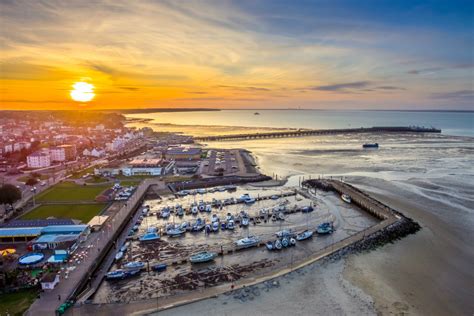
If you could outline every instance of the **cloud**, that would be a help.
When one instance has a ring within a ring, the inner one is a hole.
[[[120,86],[119,88],[123,90],[134,91],[138,91],[139,89],[138,87],[126,86]]]
[[[437,93],[433,93],[431,96],[436,99],[451,99],[470,100],[470,101],[474,100],[474,90],[458,90],[456,91],[445,92]]]
[[[216,87],[221,88],[225,88],[237,90],[242,91],[271,91],[271,89],[261,87],[247,86],[241,86],[223,85],[219,85]]]
[[[426,74],[431,74],[435,73],[439,71],[457,69],[469,69],[474,67],[474,64],[470,63],[462,63],[464,64],[459,64],[448,66],[428,67],[429,68],[413,69],[406,72],[409,74],[415,75]]]
[[[376,90],[406,90],[406,88],[394,86],[379,86],[374,88]]]
[[[368,87],[371,83],[368,81],[355,81],[357,82],[340,83],[328,85],[316,86],[310,88],[311,90],[330,91],[346,91],[350,89],[360,89]]]

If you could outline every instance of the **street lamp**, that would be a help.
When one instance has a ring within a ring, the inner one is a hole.
[[[37,189],[35,185],[31,190],[31,191],[33,194],[33,206],[35,206],[35,195],[37,191]]]

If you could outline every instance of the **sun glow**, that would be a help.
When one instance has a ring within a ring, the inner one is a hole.
[[[92,100],[94,98],[95,94],[93,91],[95,87],[91,84],[84,82],[77,82],[72,86],[73,90],[70,91],[70,95],[71,97],[74,101],[83,102],[88,102]]]

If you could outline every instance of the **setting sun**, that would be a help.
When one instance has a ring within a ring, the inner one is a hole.
[[[70,91],[70,95],[71,97],[74,101],[83,102],[88,102],[92,100],[96,94],[92,91],[94,90],[94,86],[91,84],[84,82],[77,82],[72,86],[74,89]]]

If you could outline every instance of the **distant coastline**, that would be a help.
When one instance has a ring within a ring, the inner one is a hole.
[[[193,112],[214,111],[221,111],[221,109],[207,108],[145,108],[143,109],[119,109],[107,110],[105,111],[109,111],[118,112],[124,114],[132,114],[149,113],[170,112]]]

